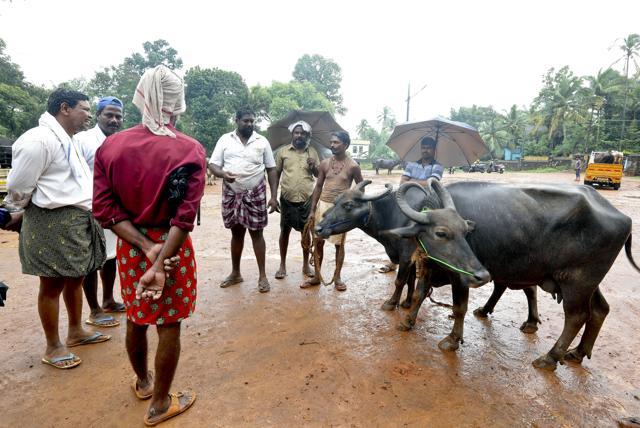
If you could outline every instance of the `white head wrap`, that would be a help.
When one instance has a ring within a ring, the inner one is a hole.
[[[312,133],[312,129],[311,126],[306,122],[301,120],[291,124],[288,128],[288,129],[292,134],[293,130],[298,126],[301,126],[304,132],[308,133],[310,137]]]
[[[174,72],[164,65],[159,65],[154,68],[146,71],[141,78],[137,86],[133,99],[133,103],[140,111],[142,115],[142,124],[155,134],[175,138],[175,134],[164,125],[168,124],[171,116],[177,116],[185,111],[186,107],[183,82]]]

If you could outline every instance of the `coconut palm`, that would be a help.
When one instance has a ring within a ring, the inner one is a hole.
[[[618,47],[625,53],[617,62],[624,58],[625,64],[624,68],[625,78],[625,85],[623,109],[620,138],[622,140],[624,136],[628,94],[629,90],[629,64],[631,60],[635,65],[636,71],[640,69],[640,67],[635,58],[640,56],[640,34],[633,33],[623,40],[623,44]]]

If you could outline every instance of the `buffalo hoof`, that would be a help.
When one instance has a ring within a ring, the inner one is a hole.
[[[488,312],[485,311],[483,306],[479,308],[475,309],[473,312],[474,315],[481,318],[487,318],[488,316]]]
[[[387,311],[394,311],[397,305],[395,302],[389,301],[385,301],[381,307],[382,310]]]
[[[415,324],[415,320],[413,319],[409,316],[407,316],[404,321],[400,322],[397,326],[398,331],[408,331],[412,329]]]
[[[407,299],[401,303],[402,308],[408,309],[411,308],[412,304],[411,300]]]
[[[449,335],[439,342],[438,345],[439,349],[443,351],[455,351],[459,348],[459,344],[457,339],[455,339]]]
[[[565,355],[564,359],[567,361],[579,364],[582,363],[583,360],[586,355],[584,352],[577,348],[568,351]]]
[[[556,369],[557,365],[557,361],[547,354],[546,354],[542,356],[533,361],[532,363],[535,368],[549,370],[549,371],[553,371]]]
[[[537,323],[535,322],[530,322],[526,321],[520,326],[520,330],[524,333],[530,334],[535,333],[538,329]]]

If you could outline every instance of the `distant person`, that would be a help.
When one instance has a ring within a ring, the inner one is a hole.
[[[266,247],[263,231],[267,224],[267,207],[270,213],[279,210],[277,195],[278,185],[275,160],[268,140],[254,131],[255,113],[249,108],[242,108],[236,112],[236,130],[221,136],[216,145],[209,164],[216,176],[223,178],[222,214],[225,228],[230,229],[232,234],[231,247],[232,271],[220,284],[221,289],[244,281],[240,271],[240,264],[246,231],[249,230],[259,270],[258,289],[261,293],[268,292],[270,288],[265,269],[265,259]],[[268,203],[265,177],[265,171],[269,182],[270,196]]]
[[[582,159],[580,158],[576,158],[575,165],[574,164],[575,172],[575,179],[574,181],[578,182],[580,181],[580,177],[582,165]]]
[[[318,178],[311,199],[311,210],[310,214],[315,220],[315,224],[320,223],[325,212],[333,207],[336,197],[350,188],[353,182],[360,183],[363,179],[359,165],[348,156],[346,152],[350,144],[349,134],[343,131],[332,133],[330,141],[332,156],[324,160],[320,164]],[[336,291],[345,291],[347,287],[340,277],[342,265],[344,261],[346,233],[332,236],[327,239],[336,246],[336,266],[333,277]],[[313,277],[301,283],[300,288],[307,288],[319,285],[321,276],[320,272],[323,255],[324,240],[315,236],[314,246],[318,256],[318,262],[314,264],[315,273]]]
[[[169,394],[181,351],[181,322],[193,314],[197,295],[197,279],[195,255],[189,234],[193,229],[197,211],[205,186],[205,150],[199,142],[177,131],[175,126],[178,116],[185,112],[184,83],[174,72],[162,64],[142,74],[132,102],[141,112],[142,124],[110,136],[96,152],[93,207],[95,216],[104,227],[109,227],[118,235],[117,260],[123,299],[127,309],[126,349],[136,377],[132,384],[135,395],[142,400],[151,399],[144,421],[146,426],[155,425],[187,410],[196,401],[196,394],[190,390]],[[155,358],[155,374],[147,370],[147,330],[149,325],[155,325],[159,337]],[[167,262],[177,259],[178,266],[166,276]]]
[[[314,189],[315,179],[318,175],[319,157],[315,149],[309,146],[312,133],[311,127],[307,122],[299,121],[288,126],[292,136],[291,144],[279,150],[276,156],[276,169],[281,190],[280,201],[281,213],[279,247],[280,251],[280,266],[275,275],[276,280],[286,277],[286,258],[290,233],[292,229],[302,233],[311,209],[311,196]],[[303,274],[307,276],[314,276],[309,264],[309,252],[303,248]]]
[[[100,270],[103,292],[102,307],[98,304],[97,292],[98,288],[97,279],[97,270],[88,274],[83,283],[84,292],[91,311],[87,324],[102,327],[115,327],[121,323],[106,312],[125,312],[125,307],[123,303],[115,301],[113,294],[116,274],[116,245],[117,237],[110,229],[104,229],[106,244],[106,261]],[[121,129],[124,117],[123,104],[118,98],[110,96],[100,98],[97,104],[96,119],[96,125],[92,129],[78,133],[75,137],[81,144],[93,176],[95,152],[100,147],[107,137],[117,132]]]
[[[39,277],[38,309],[47,344],[42,362],[58,369],[68,369],[79,365],[83,361],[68,348],[108,341],[112,336],[84,330],[82,323],[82,283],[86,275],[101,267],[105,259],[104,234],[91,214],[92,186],[91,170],[74,135],[91,119],[90,107],[87,96],[79,92],[58,88],[51,93],[47,102],[47,111],[40,117],[38,126],[27,131],[13,145],[12,169],[7,179],[8,203],[24,209],[19,240],[19,254],[23,273]],[[61,293],[67,309],[69,325],[66,344],[61,343],[59,335],[59,300]]]
[[[421,159],[416,162],[408,162],[405,168],[400,181],[401,184],[410,181],[418,183],[425,187],[429,178],[434,178],[441,181],[444,171],[444,167],[435,160],[436,142],[432,137],[426,136],[420,140],[421,154]],[[397,270],[397,265],[393,263],[389,260],[378,270],[382,273],[391,272]]]

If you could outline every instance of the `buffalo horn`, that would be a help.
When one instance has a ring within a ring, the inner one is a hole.
[[[433,189],[440,199],[442,203],[444,208],[449,208],[456,209],[455,205],[451,196],[447,189],[444,187],[440,181],[434,178],[430,178],[428,185]]]
[[[362,195],[354,198],[355,199],[359,201],[366,202],[373,201],[381,198],[384,197],[392,192],[393,188],[393,187],[390,183],[386,183],[388,184],[385,184],[386,190],[380,194],[376,195],[367,195],[362,191],[361,190]]]
[[[363,193],[364,193],[365,189],[366,186],[370,184],[371,184],[372,181],[370,180],[364,180],[362,181],[356,185],[355,190],[357,190]]]
[[[413,187],[421,189],[422,191],[426,193],[420,184],[410,182],[406,182],[400,186],[396,194],[396,199],[399,207],[402,212],[413,221],[423,224],[429,224],[429,214],[427,213],[419,212],[415,210],[406,202],[405,198],[405,194],[409,188]]]

